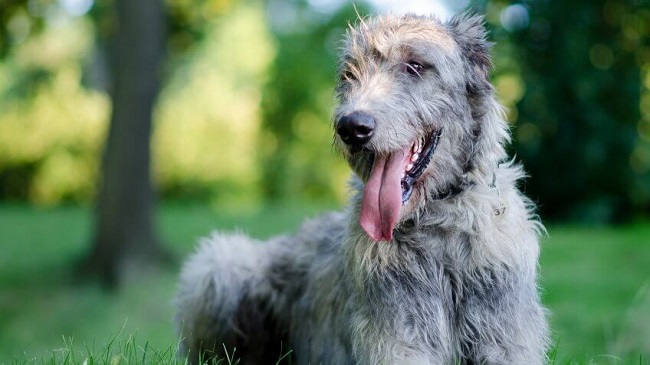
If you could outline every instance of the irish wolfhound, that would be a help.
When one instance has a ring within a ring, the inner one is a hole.
[[[406,15],[361,20],[357,27],[348,31],[341,57],[337,91],[340,103],[335,114],[335,143],[353,170],[351,203],[345,212],[328,214],[305,223],[296,234],[274,238],[263,244],[241,234],[228,235],[217,233],[202,241],[198,250],[184,265],[177,302],[177,323],[182,332],[182,346],[191,359],[229,349],[246,364],[274,363],[289,348],[296,364],[543,364],[548,341],[548,328],[536,285],[539,234],[543,228],[531,212],[531,204],[516,188],[523,171],[509,160],[503,147],[509,138],[507,126],[488,79],[490,66],[489,47],[481,17],[462,14],[443,24],[433,17]]]

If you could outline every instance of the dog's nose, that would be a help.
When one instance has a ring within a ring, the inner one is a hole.
[[[352,112],[352,113],[342,116],[337,123],[336,130],[339,135],[344,142],[349,145],[362,145],[369,141],[373,134],[376,127],[376,120],[370,115],[363,112]]]

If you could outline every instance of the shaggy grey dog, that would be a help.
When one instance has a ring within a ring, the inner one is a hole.
[[[233,350],[244,364],[274,364],[288,348],[295,364],[542,364],[548,344],[548,327],[536,284],[541,225],[531,211],[531,204],[515,187],[523,172],[508,159],[503,146],[509,139],[507,125],[488,79],[491,57],[482,18],[465,14],[443,23],[434,18],[411,15],[379,17],[365,20],[348,32],[340,60],[338,95],[340,103],[335,115],[335,144],[355,172],[351,184],[353,195],[346,212],[328,214],[305,223],[296,234],[278,237],[262,243],[241,234],[228,235],[217,233],[204,240],[183,267],[177,302],[177,323],[182,334],[182,349],[194,362],[200,354],[222,356],[223,349]]]

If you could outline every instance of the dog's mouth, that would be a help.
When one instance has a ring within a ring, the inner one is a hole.
[[[402,193],[402,204],[406,203],[411,196],[412,195],[414,183],[419,179],[429,164],[436,148],[441,134],[442,129],[439,129],[422,138],[415,141],[411,147],[411,154],[407,164],[401,181]]]
[[[361,210],[360,224],[369,236],[376,241],[391,241],[394,227],[400,216],[401,206],[407,202],[413,193],[414,185],[428,167],[441,135],[441,130],[437,129],[424,137],[418,139],[405,149],[394,151],[387,155],[375,154],[372,169],[364,187]]]

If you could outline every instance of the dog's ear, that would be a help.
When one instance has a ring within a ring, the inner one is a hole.
[[[492,67],[492,63],[490,55],[490,50],[492,43],[487,40],[487,31],[485,27],[483,16],[467,12],[452,17],[446,24],[449,30],[457,41],[465,58],[469,74],[467,87],[469,93],[480,94],[491,89],[491,85],[489,81],[489,72]]]

